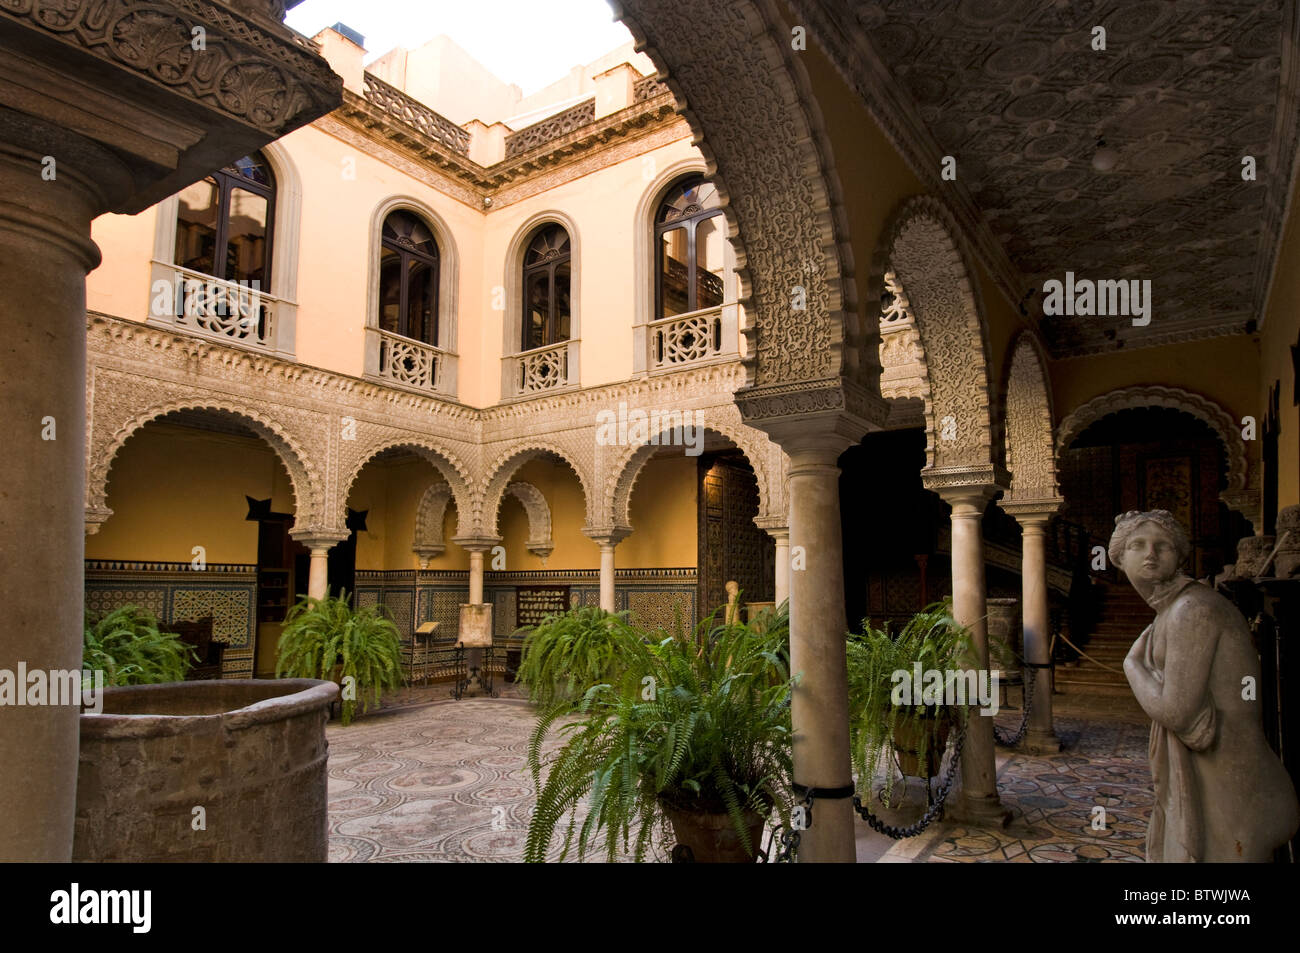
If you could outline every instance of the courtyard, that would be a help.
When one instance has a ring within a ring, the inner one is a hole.
[[[516,862],[522,860],[534,793],[526,746],[534,723],[533,707],[514,686],[506,686],[500,698],[449,699],[445,685],[406,690],[388,706],[346,727],[329,727],[329,862]],[[1148,722],[1129,697],[1057,696],[1056,726],[1065,749],[1058,755],[1034,757],[999,748],[997,760],[999,793],[1013,817],[1005,828],[938,821],[917,837],[895,841],[856,821],[858,863],[967,863],[974,862],[1063,863],[1142,862],[1152,785],[1146,755]],[[924,788],[914,779],[897,811],[886,811],[878,801],[872,807],[900,826],[916,819],[925,803]],[[999,728],[1014,732],[1020,712],[1013,709],[997,716]],[[1104,829],[1095,829],[1099,806],[1105,811]]]

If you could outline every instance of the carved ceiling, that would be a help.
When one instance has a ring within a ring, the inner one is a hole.
[[[1097,352],[1184,338],[1239,332],[1259,314],[1277,243],[1295,147],[1294,68],[1282,52],[1292,26],[1280,0],[878,0],[853,6],[856,46],[877,59],[895,82],[890,99],[912,112],[935,142],[908,150],[913,157],[935,151],[956,157],[960,188],[974,203],[1040,307],[1044,280],[1066,278],[1152,280],[1151,323],[1135,328],[1130,317],[1044,317],[1043,332],[1057,355]],[[1099,137],[1119,155],[1113,170],[1100,172],[1092,166]],[[843,28],[849,20],[838,1],[820,0],[821,13]],[[1258,181],[1242,181],[1243,156],[1256,158]],[[1106,50],[1093,50],[1094,26],[1106,29]],[[938,165],[925,175],[941,195]],[[910,124],[896,116],[887,125],[899,130]]]

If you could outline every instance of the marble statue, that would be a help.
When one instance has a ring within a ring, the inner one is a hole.
[[[1185,531],[1168,511],[1129,512],[1119,517],[1109,547],[1110,558],[1158,615],[1140,635],[1125,658],[1124,671],[1135,696],[1152,721],[1148,754],[1156,792],[1145,849],[1147,862],[1268,862],[1275,848],[1286,842],[1300,825],[1300,806],[1290,777],[1264,737],[1259,697],[1260,663],[1244,618],[1224,596],[1179,571],[1191,548]]]

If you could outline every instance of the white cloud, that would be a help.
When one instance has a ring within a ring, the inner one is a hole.
[[[440,34],[446,34],[503,81],[520,85],[525,96],[562,77],[572,66],[584,64],[632,39],[627,29],[615,20],[606,0],[366,0],[306,0],[289,12],[285,23],[309,37],[339,21],[364,36],[368,61],[396,47],[414,48]]]

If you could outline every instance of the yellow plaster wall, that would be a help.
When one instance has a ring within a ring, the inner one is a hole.
[[[150,264],[153,254],[157,209],[153,207],[134,215],[105,214],[92,221],[92,239],[101,250],[102,263],[86,276],[87,310],[105,313],[132,320],[144,321],[148,314],[150,299]]]
[[[108,505],[114,512],[97,533],[86,538],[86,558],[191,562],[194,546],[204,546],[208,563],[255,563],[257,559],[258,523],[247,520],[247,497],[272,500],[273,511],[294,513],[294,500],[288,474],[273,451],[257,439],[202,432],[163,424],[149,424],[127,441],[113,464],[108,490]]]
[[[698,457],[672,455],[652,458],[645,466],[634,488],[630,503],[630,518],[633,531],[619,546],[616,552],[616,565],[627,568],[697,567],[698,513]]]
[[[1300,503],[1300,411],[1293,403],[1295,383],[1290,349],[1300,334],[1300,218],[1293,201],[1291,211],[1285,226],[1277,265],[1260,335],[1260,367],[1256,390],[1256,402],[1262,419],[1269,386],[1275,381],[1280,381],[1279,413],[1281,429],[1278,448],[1279,465],[1278,498],[1279,508]]]
[[[367,511],[367,530],[358,533],[355,565],[358,570],[396,570],[418,568],[418,559],[412,551],[417,510],[424,493],[432,484],[446,482],[428,461],[413,460],[393,463],[370,463],[362,469],[352,487],[347,504],[353,511]],[[443,526],[446,549],[442,555],[430,561],[429,568],[437,570],[468,570],[468,553],[450,541],[457,533],[457,510],[453,501],[447,508]]]

